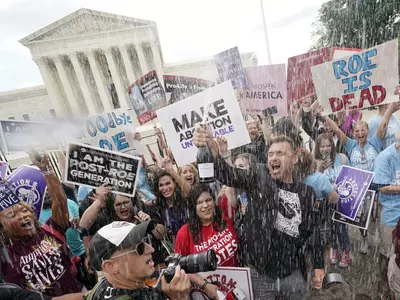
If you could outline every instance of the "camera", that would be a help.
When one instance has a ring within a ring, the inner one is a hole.
[[[213,250],[208,250],[208,251],[190,255],[186,256],[182,256],[179,254],[172,254],[165,259],[165,262],[167,266],[163,273],[168,283],[171,281],[175,274],[175,268],[179,265],[185,272],[189,274],[201,272],[205,272],[212,271],[216,270],[217,266],[217,256]]]

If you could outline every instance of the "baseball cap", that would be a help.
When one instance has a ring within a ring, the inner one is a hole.
[[[116,251],[131,248],[139,243],[155,228],[157,224],[155,220],[150,220],[136,225],[132,223],[120,221],[113,222],[101,228],[93,237],[90,242],[89,251],[90,259],[94,268],[98,271],[101,271],[103,261],[109,259]]]

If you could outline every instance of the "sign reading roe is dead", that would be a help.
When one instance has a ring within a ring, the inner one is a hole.
[[[311,67],[313,80],[319,101],[324,108],[325,115],[342,111],[360,109],[398,101],[398,96],[394,94],[399,79],[398,74],[398,41],[394,40],[366,50],[322,64]]]
[[[108,185],[114,193],[129,196],[134,196],[138,176],[141,164],[141,158],[129,155],[102,149],[82,144],[74,143],[69,143],[67,151],[66,181],[73,184],[80,184],[94,187],[98,187],[104,184]]]

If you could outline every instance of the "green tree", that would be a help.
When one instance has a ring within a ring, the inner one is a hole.
[[[368,48],[382,43],[398,37],[400,33],[400,0],[329,0],[321,6],[317,20],[313,25],[314,29],[313,35],[314,43],[312,47],[314,49],[332,46],[338,46],[356,48]]]

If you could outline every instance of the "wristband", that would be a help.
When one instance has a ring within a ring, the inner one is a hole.
[[[204,282],[202,286],[201,285],[201,290],[204,290],[206,286],[207,286],[209,282],[206,280],[204,280]]]

